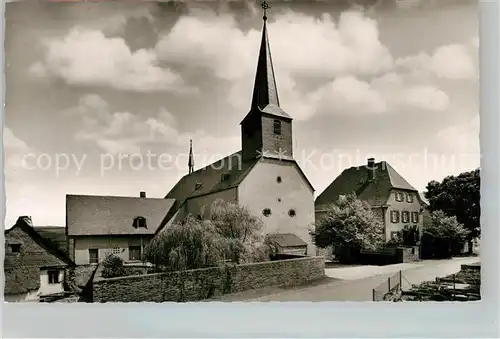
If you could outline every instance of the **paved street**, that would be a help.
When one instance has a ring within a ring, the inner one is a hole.
[[[434,260],[409,264],[402,264],[377,267],[378,271],[372,266],[340,267],[325,269],[330,280],[315,286],[310,286],[285,290],[277,288],[273,290],[254,291],[254,293],[229,296],[223,298],[224,301],[372,301],[372,290],[380,284],[387,281],[388,277],[401,270],[403,271],[403,289],[408,289],[412,284],[416,284],[458,272],[461,264],[468,264],[480,261],[480,257],[456,258],[449,260]]]

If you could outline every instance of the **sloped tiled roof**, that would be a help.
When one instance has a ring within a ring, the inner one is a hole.
[[[425,196],[423,192],[419,192],[419,196],[421,201],[427,206],[429,206],[429,202]]]
[[[409,184],[396,170],[385,161],[381,161],[373,165],[376,167],[374,180],[369,182],[368,177],[370,169],[366,166],[353,167],[346,169],[317,197],[315,202],[316,210],[322,209],[335,202],[340,195],[345,195],[351,193],[355,193],[359,199],[365,201],[372,206],[377,206],[386,203],[391,189],[399,189],[413,191],[417,191],[414,187]]]
[[[40,235],[62,251],[67,253],[67,240],[66,231],[65,227],[57,226],[34,226],[35,229]]]
[[[252,109],[258,108],[263,109],[270,104],[272,104],[279,107],[279,101],[273,66],[269,42],[267,31],[266,22],[264,21],[260,48],[253,92],[252,105]]]
[[[7,268],[7,265],[4,269],[5,283],[4,294],[18,294],[25,293],[31,291],[40,289],[40,268],[33,266],[21,266],[17,267],[13,266]],[[8,258],[6,255],[6,260]]]
[[[5,240],[6,244],[21,244],[21,253],[11,253],[6,251],[4,260],[5,286],[4,294],[16,294],[38,289],[40,286],[40,269],[43,268],[73,266],[73,261],[62,251],[44,238],[32,227],[29,218],[21,217],[11,229],[5,231]],[[26,244],[27,239],[31,239],[35,245]]]
[[[209,165],[183,177],[180,180],[165,197],[167,199],[175,199],[177,210],[187,199],[199,196],[221,191],[238,186],[253,167],[258,161],[258,159],[246,162],[242,161],[241,150],[217,161]],[[226,175],[225,180],[221,180],[224,173]]]
[[[67,234],[71,236],[96,235],[153,235],[174,204],[174,199],[145,198],[133,197],[103,196],[76,195],[66,195]],[[136,217],[143,217],[146,219],[147,227],[133,227],[133,222]]]
[[[296,247],[307,246],[307,243],[296,235],[291,233],[277,233],[273,234],[269,234],[267,237],[268,241],[275,244],[279,245],[281,247]]]

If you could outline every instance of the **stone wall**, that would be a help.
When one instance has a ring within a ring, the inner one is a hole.
[[[325,274],[324,257],[305,257],[305,258],[239,265],[192,270],[180,272],[161,273],[104,279],[97,273],[93,282],[93,302],[154,302],[173,301],[178,302],[208,299],[226,294],[271,286],[292,286],[323,278]]]
[[[398,256],[397,262],[400,263],[409,263],[419,261],[420,256],[419,255],[419,248],[418,246],[414,246],[412,247],[403,247],[397,248],[397,258]]]

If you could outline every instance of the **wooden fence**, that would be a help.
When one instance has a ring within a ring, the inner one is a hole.
[[[384,301],[389,300],[392,295],[402,290],[402,271],[400,271],[395,274],[387,279],[387,281],[381,284],[377,287],[373,289],[373,301]]]

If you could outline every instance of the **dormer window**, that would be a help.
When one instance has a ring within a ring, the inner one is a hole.
[[[14,253],[20,253],[21,245],[22,244],[10,244],[11,252]]]
[[[196,182],[195,185],[195,190],[197,190],[201,188],[202,187],[202,183],[200,182]]]
[[[403,193],[399,192],[395,192],[395,197],[396,201],[400,202],[404,201],[404,197]]]
[[[221,182],[224,182],[228,180],[230,176],[229,174],[221,174]]]
[[[282,125],[281,127],[281,121],[279,120],[274,120],[273,125],[273,130],[275,135],[281,135],[282,130],[281,129]]]
[[[144,217],[140,216],[141,217],[137,217],[134,219],[133,226],[135,228],[147,228],[147,226],[146,219]]]

